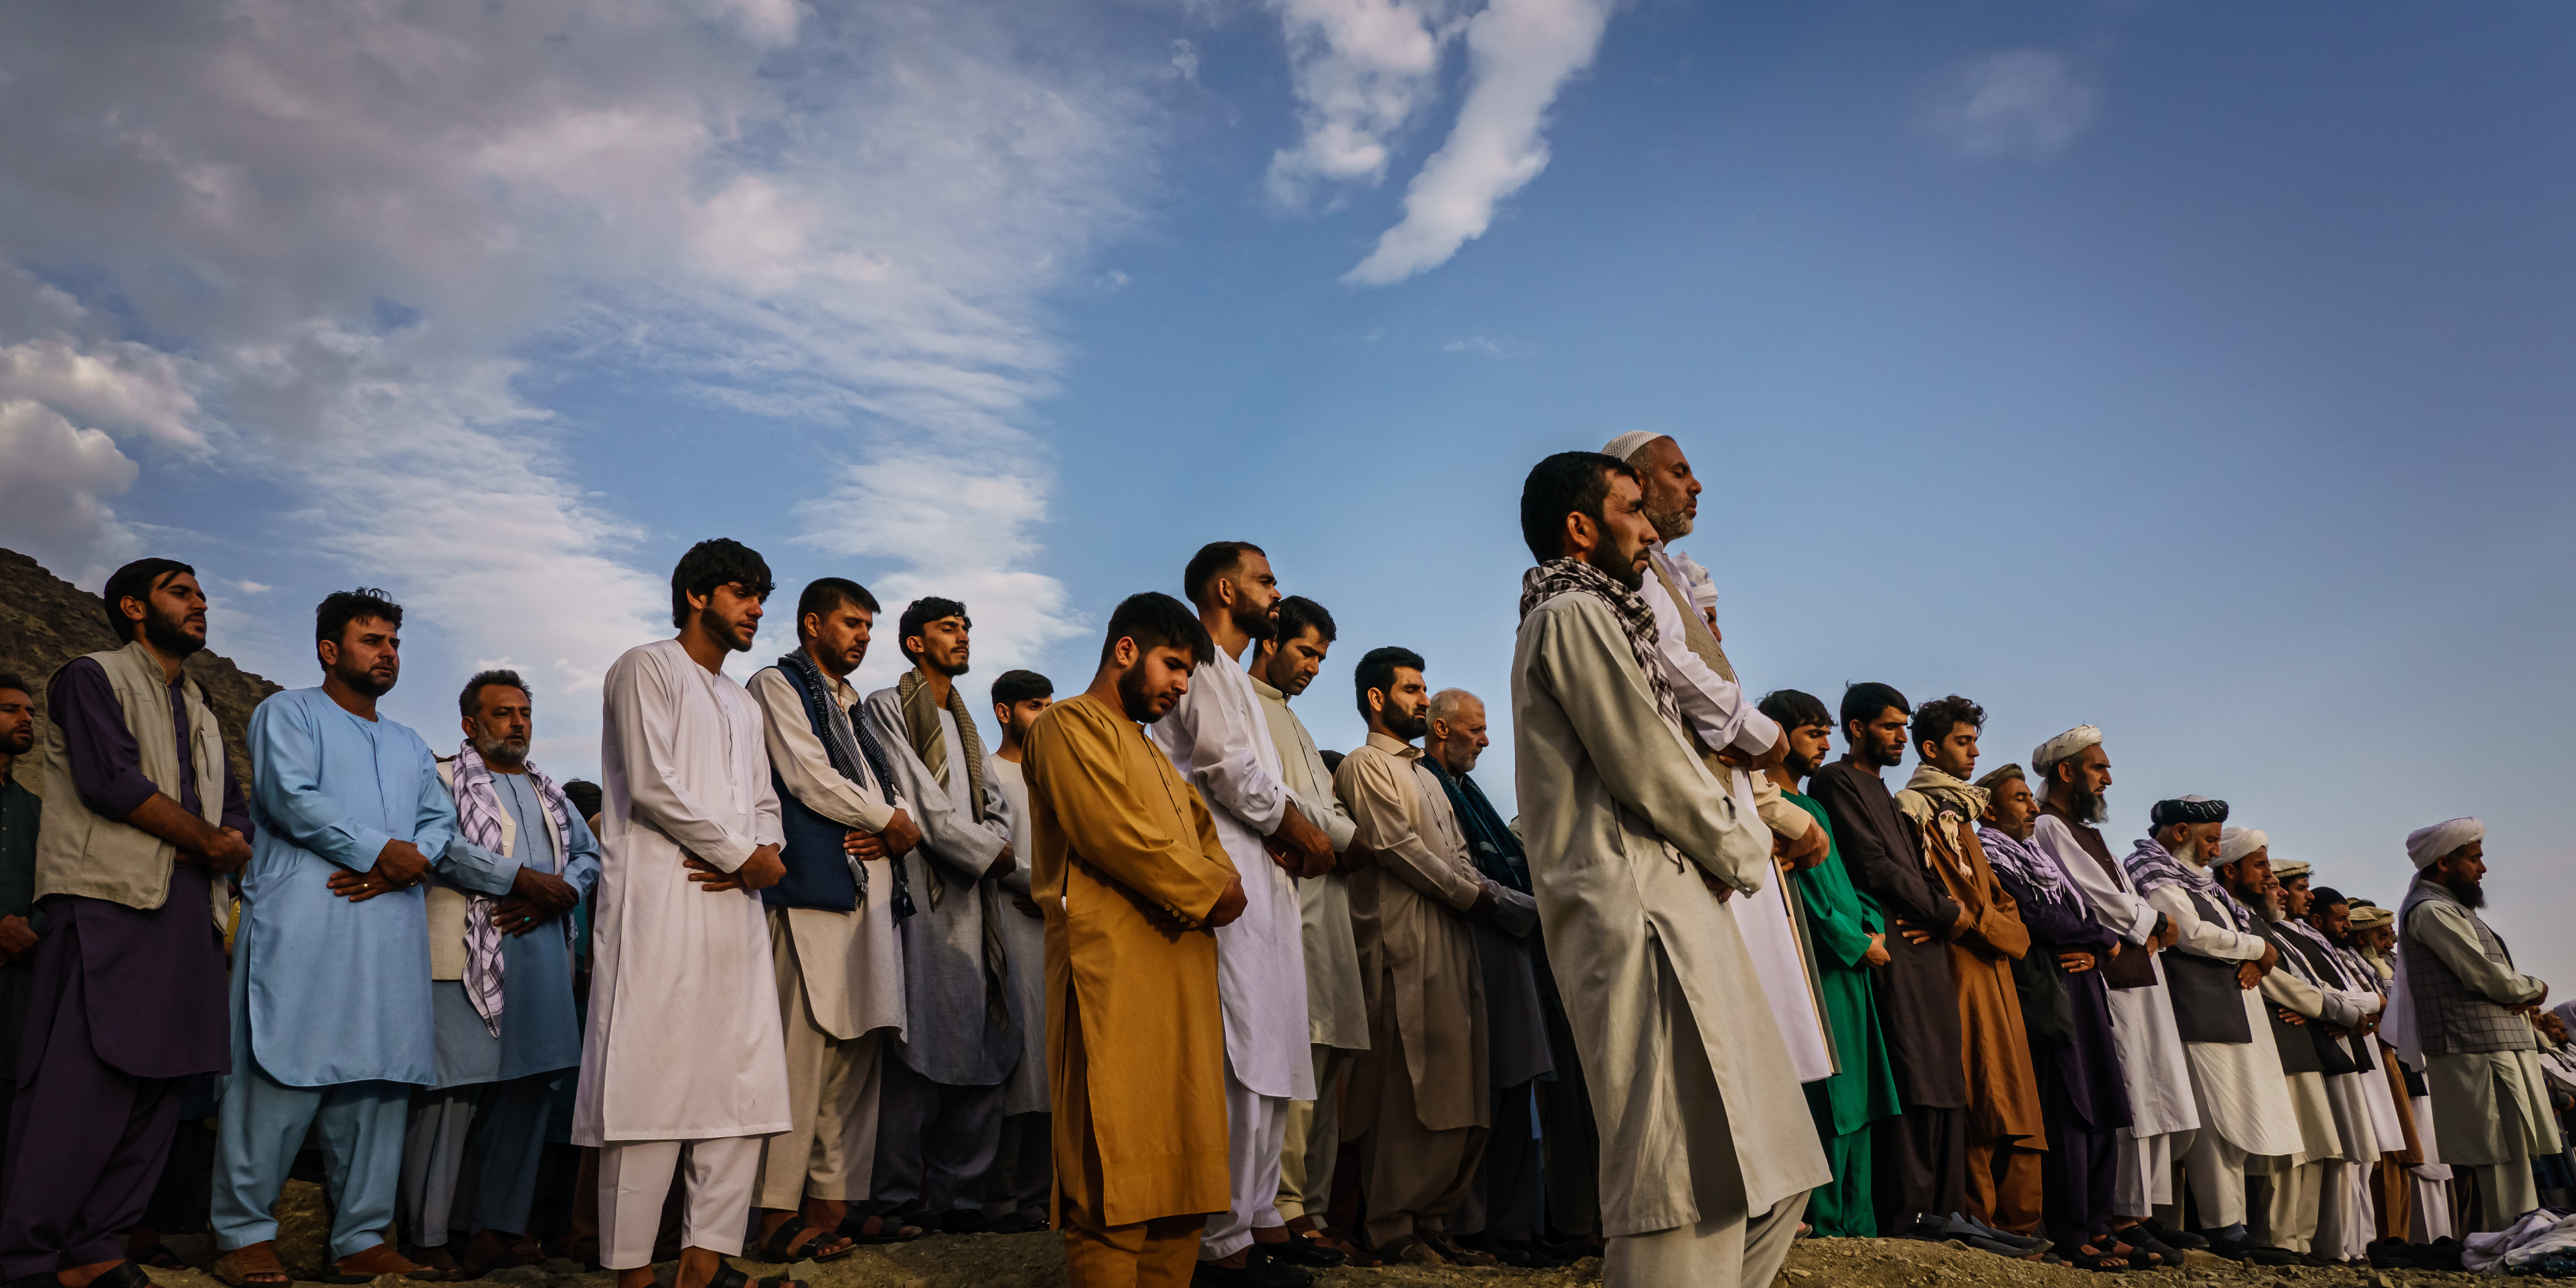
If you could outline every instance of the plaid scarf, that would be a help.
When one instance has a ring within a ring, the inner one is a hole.
[[[1651,611],[1637,593],[1586,561],[1562,557],[1541,564],[1525,572],[1519,612],[1522,619],[1540,605],[1564,594],[1592,594],[1609,607],[1623,628],[1636,663],[1649,685],[1659,714],[1678,731],[1688,730],[1661,657],[1659,632]]]
[[[985,748],[962,693],[951,683],[945,709],[953,716],[962,746],[956,758],[949,759],[938,715],[941,710],[918,666],[898,679],[897,693],[910,744],[926,769],[939,776],[943,766],[950,775],[958,771],[960,760],[968,781],[967,795],[972,819],[979,824],[985,820],[984,779]],[[938,908],[946,884],[934,867],[929,892],[931,907]]]
[[[2085,905],[2052,855],[2028,841],[2021,840],[1990,826],[1979,826],[1978,835],[1992,869],[2027,891],[2024,902],[2047,906],[2077,917],[2088,916]]]
[[[864,719],[853,719],[850,712],[827,699],[834,686],[801,648],[781,657],[776,665],[800,682],[810,722],[818,726],[830,765],[849,782],[865,785],[872,775],[889,806],[900,806],[901,799],[884,752]],[[893,855],[890,864],[895,886],[892,914],[897,921],[915,913],[909,893],[906,857]],[[863,861],[854,856],[844,856],[855,883],[857,907],[864,909],[868,903],[868,881]]]
[[[2226,914],[2240,933],[2255,933],[2254,915],[2204,869],[2182,862],[2150,838],[2134,842],[2137,848],[2125,861],[2125,866],[2141,896],[2167,885],[2178,885],[2202,895],[2205,900]]]
[[[464,940],[468,955],[462,979],[469,1000],[490,1034],[498,1037],[504,1005],[503,936],[491,918],[498,898],[469,890]],[[453,791],[461,833],[467,841],[497,855],[504,854],[504,807],[499,800],[492,772],[469,738],[463,744],[453,766]],[[555,846],[554,875],[563,875],[569,836],[570,806],[560,789],[531,762],[523,767],[540,800],[549,808],[561,841]],[[568,948],[575,946],[573,918],[560,917]]]

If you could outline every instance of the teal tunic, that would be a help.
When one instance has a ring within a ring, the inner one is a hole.
[[[1818,970],[1818,982],[1842,1071],[1806,1085],[1820,1136],[1829,1139],[1862,1130],[1875,1120],[1899,1115],[1901,1106],[1872,995],[1871,970],[1860,963],[1870,947],[1869,935],[1886,930],[1881,913],[1874,901],[1854,888],[1838,851],[1831,847],[1831,829],[1822,806],[1807,796],[1785,791],[1782,797],[1807,811],[1826,832],[1830,850],[1821,864],[1795,873],[1806,912]]]

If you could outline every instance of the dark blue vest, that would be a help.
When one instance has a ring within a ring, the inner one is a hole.
[[[781,806],[784,841],[781,852],[786,874],[778,883],[760,892],[766,908],[808,908],[847,912],[857,909],[857,888],[842,845],[849,828],[808,808],[789,791],[773,769],[773,785]],[[813,734],[819,739],[827,738],[816,716],[820,705],[794,669],[777,668],[803,700]]]

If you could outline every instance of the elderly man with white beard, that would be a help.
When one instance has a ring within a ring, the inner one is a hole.
[[[1777,1026],[1731,1022],[1762,987],[1724,897],[1758,891],[1775,875],[1768,829],[1739,809],[1690,745],[1679,700],[1664,672],[1657,616],[1639,599],[1652,538],[1636,470],[1613,456],[1560,452],[1532,469],[1520,498],[1523,536],[1538,566],[1525,573],[1512,685],[1518,797],[1547,946],[1576,1032],[1602,1137],[1601,1207],[1607,1285],[1768,1285],[1781,1270],[1809,1190],[1832,1179]],[[1770,769],[1784,752],[1777,740],[1751,767]]]
[[[2247,1160],[2300,1153],[2304,1143],[2263,1000],[2254,990],[2278,961],[2278,951],[2253,931],[2258,917],[2210,875],[2227,804],[2203,796],[2158,801],[2151,813],[2152,837],[2139,841],[2124,863],[2137,886],[2177,927],[2176,951],[2165,955],[2164,966],[2202,1123],[2184,1163],[2204,1236],[2218,1255],[2278,1264],[2296,1260],[2295,1255],[2260,1243],[2245,1229]]]
[[[2303,861],[2270,862],[2268,836],[2259,829],[2228,828],[2222,835],[2222,861],[2270,868],[2275,897],[2264,932],[2281,951],[2286,970],[2266,980],[2266,997],[2308,1021],[2303,1030],[2315,1051],[2339,1146],[2334,1156],[2321,1159],[2311,1256],[2334,1262],[2352,1262],[2364,1257],[2372,1235],[2372,1206],[2365,1173],[2388,1148],[2403,1148],[2372,1030],[2384,1001],[2371,980],[2357,978],[2364,965],[2341,951],[2308,921],[2317,897],[2310,884],[2311,865]],[[2312,1010],[2301,991],[2312,986],[2318,998]]]
[[[2425,1070],[2441,1160],[2476,1171],[2479,1231],[2500,1231],[2540,1204],[2531,1160],[2564,1148],[2548,1095],[2531,1020],[2550,995],[2547,983],[2517,970],[2503,940],[2476,913],[2485,901],[2484,824],[2475,818],[2458,818],[2418,830],[2407,838],[2407,850],[2419,873],[2400,906],[2398,987],[2404,999],[2402,1014],[2389,1022],[2402,1056]]]

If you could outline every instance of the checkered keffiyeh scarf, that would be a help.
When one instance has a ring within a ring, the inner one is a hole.
[[[1610,608],[1625,632],[1635,661],[1653,693],[1659,714],[1678,731],[1687,729],[1661,656],[1659,631],[1651,611],[1639,594],[1584,560],[1561,557],[1538,565],[1525,572],[1519,612],[1523,619],[1538,606],[1561,595],[1578,593],[1596,596]]]
[[[491,917],[498,898],[469,891],[465,936],[467,956],[463,980],[468,999],[492,1036],[499,1036],[504,1002],[503,936]],[[467,841],[497,854],[504,854],[503,814],[492,772],[469,738],[462,746],[453,767],[453,788],[460,830]],[[558,835],[567,839],[555,849],[553,876],[563,875],[570,832],[570,805],[557,785],[531,763],[525,766],[526,775],[552,814]],[[573,945],[575,930],[572,917],[560,917],[568,948]]]
[[[2165,885],[2178,885],[2201,894],[2208,902],[2228,914],[2236,931],[2255,934],[2254,914],[2204,870],[2181,861],[2152,839],[2140,839],[2124,864],[2141,896]]]

